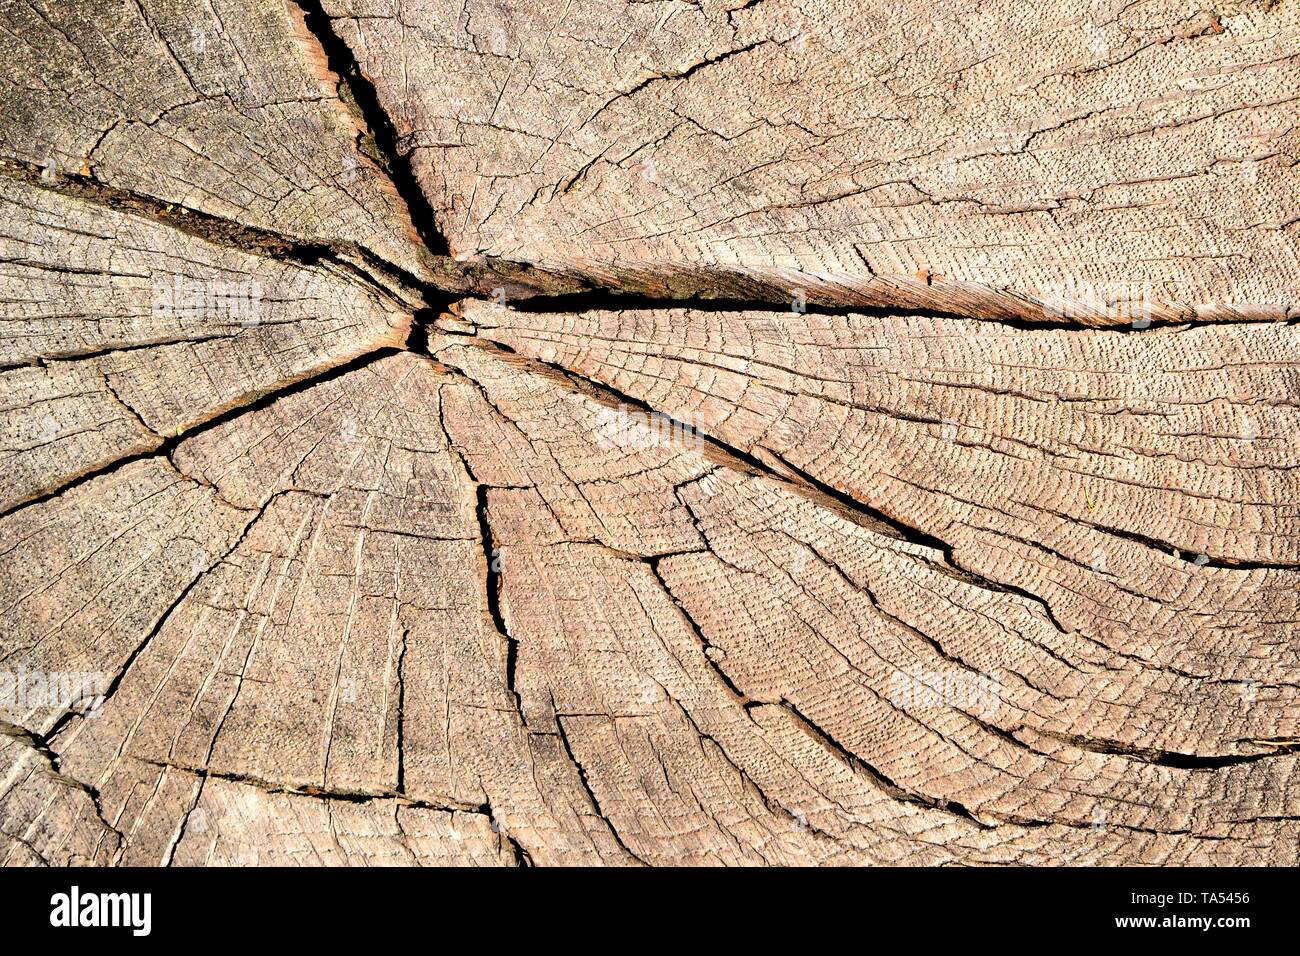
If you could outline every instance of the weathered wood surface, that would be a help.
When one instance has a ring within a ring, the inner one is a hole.
[[[192,10],[157,0],[58,4],[0,3],[0,401],[4,464],[0,487],[0,861],[10,865],[323,865],[1296,863],[1300,852],[1298,397],[1296,124],[1298,4],[970,5],[598,4],[225,0]]]
[[[1103,324],[1119,309],[1220,318],[1295,314],[1300,273],[1300,194],[1295,187],[1300,10],[1295,3],[1101,2],[1067,0],[1029,5],[1011,0],[784,0],[607,4],[596,0],[550,0],[508,5],[447,0],[323,0],[385,105],[455,254],[494,255],[593,273],[627,286],[649,271],[672,283],[718,289],[726,282],[768,277],[835,300],[1029,317],[1066,309],[1079,318]]]

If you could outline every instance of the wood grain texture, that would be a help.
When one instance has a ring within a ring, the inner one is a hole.
[[[0,285],[6,300],[0,358],[4,388],[3,476],[0,480],[0,508],[5,510],[128,456],[157,448],[162,441],[295,381],[322,372],[368,352],[403,343],[411,320],[410,307],[381,288],[327,263],[305,265],[215,245],[173,227],[23,182],[0,179]]]
[[[437,0],[221,0],[194,10],[162,0],[57,4],[0,4],[0,425],[0,860],[5,865],[1295,865],[1300,852],[1298,374],[1295,0],[1203,8],[1169,0],[1115,6],[797,2],[445,4]]]
[[[300,9],[288,3],[217,0],[210,4],[82,0],[54,3],[5,0],[0,52],[8,66],[0,85],[4,116],[0,144],[6,157],[53,181],[65,176],[86,177],[103,187],[160,201],[305,241],[364,249],[409,270],[420,272],[422,251],[402,200],[362,146],[366,131],[340,90],[340,78],[331,73],[317,38],[305,27]]]
[[[704,289],[756,277],[846,304],[887,305],[1036,317],[1063,312],[1096,324],[1130,321],[1129,315],[1282,316],[1295,313],[1300,197],[1295,188],[1298,12],[1294,2],[1204,5],[1176,0],[1114,4],[1070,0],[1034,5],[966,0],[608,3],[556,0],[509,6],[468,0],[325,0],[336,25],[374,81],[457,256],[497,255],[636,284],[649,272],[668,285],[695,274]]]

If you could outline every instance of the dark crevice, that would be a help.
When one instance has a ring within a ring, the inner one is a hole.
[[[12,158],[0,158],[0,168],[10,177],[45,190],[166,225],[186,234],[217,245],[313,267],[331,255],[331,248],[325,244],[303,241],[265,229],[240,223],[191,208],[106,184],[88,175],[67,172],[49,173],[37,165]]]
[[[836,837],[809,822],[799,809],[792,810],[770,794],[734,759],[729,755],[721,742],[702,728],[684,704],[670,695],[665,687],[658,685],[699,739],[702,752],[704,743],[710,744],[719,756],[737,776],[743,788],[752,793],[769,813],[778,818],[785,817],[793,819],[801,829],[806,829],[815,837],[836,843]],[[728,829],[715,815],[714,819],[723,830]]]
[[[163,437],[147,424],[135,407],[125,400],[114,385],[110,374],[101,368],[99,371],[105,387],[116,403],[129,413],[135,423],[152,438],[162,439]]]
[[[320,44],[330,69],[339,79],[339,91],[346,101],[355,106],[357,114],[367,128],[375,147],[374,151],[360,150],[379,163],[405,204],[413,225],[425,246],[435,256],[449,255],[449,245],[439,229],[436,214],[413,172],[410,154],[401,150],[401,139],[380,99],[374,84],[362,71],[354,53],[334,29],[332,18],[324,11],[320,0],[293,0],[302,12],[305,24]]]
[[[790,700],[782,700],[780,706],[793,715],[807,733],[851,767],[863,773],[880,789],[896,800],[928,807],[946,812],[965,819],[982,829],[993,829],[991,825],[978,818],[962,804],[945,798],[936,798],[901,786],[881,771],[844,746],[804,714]]]
[[[943,558],[942,570],[949,575],[986,590],[1015,595],[1031,602],[1042,609],[1050,623],[1062,634],[1071,633],[1057,618],[1046,600],[1022,588],[990,579],[969,570],[956,561],[951,545],[930,534],[898,520],[819,480],[769,449],[764,449],[800,479],[849,509],[865,513],[875,521],[888,525],[901,539],[939,551]]]
[[[495,628],[506,642],[506,688],[514,698],[522,718],[524,712],[521,695],[516,687],[516,673],[518,657],[518,642],[509,632],[500,605],[500,596],[503,582],[500,568],[501,556],[495,545],[489,520],[488,485],[479,482],[476,486],[476,515],[478,520],[481,540],[487,567],[485,585],[487,610]]]
[[[269,780],[253,775],[213,770],[201,767],[192,767],[144,757],[134,757],[142,763],[206,779],[220,780],[244,785],[269,793],[332,801],[365,804],[390,801],[404,807],[454,813],[485,814],[483,806],[453,802],[444,803],[412,798],[400,792],[386,790],[370,792],[366,791],[338,790],[307,785],[297,785]]]
[[[607,276],[556,271],[491,255],[461,262],[450,257],[446,242],[436,228],[436,216],[410,170],[410,160],[397,149],[397,137],[373,90],[316,0],[298,0],[349,100],[357,104],[380,152],[377,160],[407,205],[424,249],[428,277],[420,277],[355,243],[327,243],[288,236],[105,184],[90,176],[64,172],[49,174],[33,163],[0,157],[0,172],[34,186],[158,222],[208,242],[309,267],[329,265],[406,307],[449,307],[457,297],[489,298],[526,312],[614,311],[687,308],[703,311],[786,311],[835,316],[922,317],[992,323],[1018,329],[1131,333],[1156,332],[1217,325],[1298,323],[1300,316],[1288,311],[1263,309],[1234,318],[1198,318],[1189,312],[1139,323],[1111,320],[1088,322],[1057,317],[1039,302],[989,290],[1007,301],[973,302],[967,310],[937,310],[906,304],[926,298],[902,285],[890,290],[869,290],[852,285],[861,278],[807,275],[803,284],[798,273],[777,277],[729,269],[650,265]]]
[[[427,308],[418,310],[414,313],[405,346],[406,350],[419,354],[430,355],[430,327],[439,317],[441,310],[437,308]]]
[[[0,170],[5,175],[42,189],[166,226],[211,244],[266,258],[293,263],[307,268],[331,266],[375,292],[408,308],[412,299],[422,302],[427,291],[440,295],[425,282],[359,246],[349,243],[334,245],[300,239],[255,226],[246,225],[189,207],[107,185],[91,176],[73,173],[47,174],[37,165],[10,158],[0,158]],[[362,268],[355,260],[364,261],[369,268]],[[385,277],[388,281],[380,281],[377,275]]]
[[[783,46],[787,41],[781,41],[770,38],[761,38],[738,47],[720,52],[711,56],[707,56],[678,72],[666,73],[652,73],[639,81],[626,90],[616,92],[615,96],[596,111],[596,116],[614,102],[633,96],[652,85],[663,82],[675,82],[687,79],[706,68],[751,51],[758,47],[768,43],[777,43]]]
[[[0,157],[0,174],[36,188],[103,207],[173,229],[210,244],[308,268],[331,267],[406,308],[448,307],[462,296],[503,297],[516,301],[557,290],[572,292],[589,287],[583,279],[492,256],[465,262],[421,250],[428,276],[418,276],[357,243],[312,241],[249,225],[143,194],[111,186],[87,175],[67,173],[46,174],[39,166],[13,158]]]
[[[90,799],[100,822],[106,831],[114,835],[118,842],[119,851],[125,843],[125,836],[109,822],[103,806],[101,795],[96,787],[66,775],[61,769],[59,757],[48,744],[54,733],[38,736],[25,728],[0,719],[0,734],[15,739],[38,755],[47,766],[49,775],[52,779],[85,793]]]
[[[608,407],[620,406],[673,422],[676,427],[686,427],[659,412],[647,403],[605,383],[590,379],[562,365],[518,354],[509,346],[489,339],[453,337],[442,344],[472,346],[503,357],[514,364],[529,369],[542,376],[561,383],[570,389]],[[789,485],[789,477],[774,472],[772,467],[753,455],[728,445],[695,429],[694,433],[708,446],[711,457],[721,459],[728,467],[746,474],[764,474]],[[442,363],[474,384],[484,395],[484,400],[501,414],[474,376],[446,359],[444,349],[436,349],[433,354]]]
[[[591,785],[584,767],[575,755],[563,724],[561,717],[557,713],[555,722],[558,732],[557,736],[569,760],[576,770],[581,784],[598,817],[602,820],[618,847],[624,851],[631,859],[644,866],[650,865],[628,847],[616,828],[603,809]]]
[[[511,848],[517,866],[521,868],[531,868],[535,866],[530,855],[524,847],[513,837],[508,834],[503,834],[504,838]]]
[[[761,450],[773,459],[798,482],[806,485],[839,504],[841,508],[863,515],[870,519],[870,529],[879,531],[883,527],[890,537],[937,551],[950,560],[949,545],[937,537],[907,524],[806,472],[775,451],[765,447]]]
[[[1130,824],[1107,822],[1101,817],[1091,821],[1065,818],[1059,819],[1040,819],[1028,817],[1016,813],[999,812],[989,813],[989,817],[1005,824],[1030,829],[1039,829],[1053,827],[1061,827],[1079,830],[1087,830],[1099,835],[1109,830],[1117,830],[1129,833],[1140,833],[1163,837],[1187,837],[1192,840],[1208,842],[1218,842],[1230,840],[1229,836],[1214,836],[1194,833],[1188,829],[1158,829]]]
[[[443,281],[441,288],[463,291],[467,297],[487,298],[521,312],[545,314],[577,312],[688,309],[704,312],[753,312],[889,318],[910,317],[993,324],[1016,330],[1131,334],[1168,333],[1210,326],[1300,324],[1300,312],[1293,306],[1262,307],[1230,316],[1197,316],[1194,312],[1169,308],[1168,314],[1141,320],[1102,314],[1090,321],[1063,315],[1051,304],[986,287],[983,297],[972,296],[966,287],[961,294],[939,300],[929,286],[913,286],[905,277],[887,278],[792,272],[783,275],[723,267],[652,263],[618,269],[556,270],[491,255],[448,264],[460,279]],[[955,308],[932,308],[934,301],[955,301]]]
[[[739,688],[721,666],[709,653],[714,648],[700,626],[681,601],[674,593],[659,571],[660,556],[643,559],[661,588],[673,603],[684,621],[701,646],[704,659],[726,687],[742,705],[751,702],[751,698]]]
[[[233,332],[229,334],[215,334],[174,337],[163,336],[130,343],[122,343],[93,348],[80,348],[58,349],[43,353],[39,356],[28,361],[2,365],[0,371],[7,371],[14,368],[37,366],[46,367],[52,362],[71,362],[91,360],[136,351],[181,344],[197,344],[233,338],[239,333]]]
[[[719,271],[714,278],[716,294],[706,284],[681,290],[680,294],[665,292],[651,294],[607,288],[553,295],[535,295],[510,304],[511,308],[523,313],[578,313],[594,311],[618,312],[643,310],[688,309],[701,312],[788,312],[792,314],[837,315],[853,314],[903,316],[923,316],[953,319],[970,319],[962,314],[932,310],[821,302],[810,299],[797,309],[792,307],[790,290],[754,277]],[[728,292],[733,284],[754,286],[750,297],[738,297]],[[627,283],[634,288],[639,281],[633,277]],[[664,283],[672,281],[666,275]]]
[[[1215,558],[1153,536],[1094,522],[1057,512],[1051,512],[1064,519],[1074,522],[1120,539],[1132,542],[1203,568],[1234,570],[1273,570],[1292,571],[1300,569],[1300,563],[1288,562],[1269,562],[1220,557]]]
[[[1061,634],[1071,633],[1056,617],[1046,600],[1022,588],[983,577],[959,565],[953,557],[952,547],[940,539],[872,507],[809,474],[766,447],[757,446],[751,451],[743,450],[694,428],[692,433],[705,443],[706,458],[742,473],[761,475],[778,482],[820,507],[838,514],[867,530],[934,550],[942,556],[942,563],[936,562],[932,565],[950,576],[986,590],[1016,595],[1041,608],[1049,621]],[[666,417],[644,401],[603,382],[588,378],[560,364],[514,354],[514,350],[488,339],[471,338],[464,342],[491,352],[499,352],[513,362],[560,379],[577,391],[607,405],[621,405],[639,410],[645,414]],[[456,368],[472,381],[474,377]]]
[[[160,222],[209,242],[307,266],[331,265],[402,304],[449,306],[458,296],[489,298],[528,312],[567,312],[686,308],[708,311],[790,311],[824,315],[911,316],[994,323],[1015,329],[1138,333],[1223,325],[1297,323],[1300,317],[1292,307],[1263,308],[1233,317],[1201,317],[1185,311],[1137,322],[1106,318],[1090,322],[1058,316],[1045,304],[989,288],[989,301],[972,300],[965,310],[937,310],[914,305],[930,296],[901,282],[882,289],[861,287],[861,277],[792,273],[777,277],[718,267],[690,268],[674,265],[647,265],[616,274],[578,274],[493,256],[460,261],[451,258],[446,241],[436,227],[436,214],[411,171],[409,157],[401,152],[396,131],[347,45],[338,37],[318,0],[296,0],[338,78],[344,100],[355,104],[376,145],[376,150],[357,149],[374,157],[405,203],[422,244],[428,277],[417,276],[358,244],[307,241],[107,185],[90,176],[63,172],[51,174],[33,163],[0,157],[0,171],[28,184]]]
[[[268,408],[280,400],[360,369],[382,358],[402,352],[398,347],[384,347],[281,386],[250,401],[235,405],[178,434],[168,436],[161,443],[151,450],[116,459],[69,480],[48,491],[15,505],[0,513],[3,518],[57,498],[87,483],[110,474],[130,464],[160,457],[170,458],[179,444],[246,414]]]
[[[396,664],[396,675],[398,687],[396,726],[396,792],[406,793],[404,752],[405,738],[405,714],[406,684],[403,671],[408,646],[409,628],[403,627],[399,654]]]
[[[29,508],[48,502],[98,478],[103,477],[131,464],[160,456],[159,450],[153,450],[119,458],[65,481],[48,491],[27,499],[1,512],[0,518],[6,518]]]
[[[968,673],[983,677],[987,676],[983,670],[969,663],[961,657],[948,651],[940,641],[887,609],[881,603],[876,593],[866,581],[859,583],[850,578],[844,571],[820,554],[816,548],[808,548],[824,566],[847,586],[856,590],[866,597],[874,612],[900,629],[910,634],[925,644],[944,661]],[[981,721],[977,721],[991,731],[997,729]],[[964,711],[957,710],[967,716]]]
[[[1057,315],[1049,306],[989,289],[989,293],[1006,297],[1009,305],[990,303],[983,309],[952,310],[934,309],[912,303],[925,299],[902,287],[895,295],[851,284],[871,277],[834,277],[808,273],[802,286],[799,273],[777,277],[718,267],[691,269],[666,266],[647,266],[609,277],[611,284],[595,287],[592,276],[564,275],[565,279],[583,284],[581,289],[555,294],[533,294],[509,303],[510,307],[525,313],[551,313],[685,309],[706,312],[735,312],[744,311],[841,316],[849,314],[883,318],[914,317],[988,323],[1026,331],[1076,331],[1139,334],[1208,326],[1297,323],[1300,317],[1280,309],[1275,316],[1266,309],[1236,318],[1198,318],[1191,312],[1135,322],[1121,318],[1088,322]]]
[[[484,802],[477,812],[487,816],[491,830],[497,835],[499,848],[509,847],[515,866],[519,868],[531,868],[535,865],[530,854],[515,837],[508,832],[504,824],[493,809],[490,802]]]
[[[1274,744],[1275,749],[1251,754],[1198,755],[1157,749],[1136,747],[1113,740],[1039,730],[1038,733],[1090,752],[1102,754],[1123,756],[1139,762],[1187,770],[1211,770],[1254,762],[1294,752],[1293,747],[1300,744],[1300,740]]]
[[[606,383],[588,378],[560,364],[517,354],[512,347],[492,340],[473,338],[464,343],[508,357],[515,364],[531,368],[544,376],[564,382],[569,388],[611,408],[622,405],[648,415],[669,418],[649,404]],[[788,477],[773,473],[772,467],[751,454],[726,444],[695,429],[695,433],[717,453],[724,455],[733,469],[755,474],[767,474],[788,484]],[[474,377],[460,369],[472,382]]]
[[[203,796],[206,780],[200,780],[195,792],[194,799],[184,815],[173,839],[170,844],[161,864],[162,869],[170,868],[173,864],[177,850],[185,838],[190,820]]]

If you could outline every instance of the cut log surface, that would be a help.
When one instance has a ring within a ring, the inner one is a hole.
[[[1300,276],[1300,192],[1295,187],[1300,10],[1296,3],[1230,2],[1209,10],[1198,1],[1020,3],[1016,0],[784,0],[607,4],[598,0],[548,0],[508,5],[457,0],[323,0],[389,112],[457,255],[500,255],[632,283],[650,271],[669,284],[736,282],[760,277],[859,302],[1027,316],[1063,310],[1102,324],[1118,309],[1222,318],[1295,314]]]
[[[219,0],[209,4],[72,0],[51,3],[4,0],[0,52],[7,66],[3,77],[4,119],[0,139],[6,158],[52,182],[68,177],[86,180],[101,191],[189,209],[303,241],[365,250],[416,271],[421,253],[403,203],[369,157],[354,105],[341,98],[338,83],[299,8],[281,3]]]
[[[396,346],[406,339],[410,310],[383,290],[337,268],[300,266],[205,242],[173,228],[11,180],[0,180],[0,283],[6,302],[0,358],[5,434],[0,509],[8,509],[120,458],[157,448],[163,440],[295,380],[323,371],[385,343]]]
[[[443,3],[438,0],[0,2],[0,604],[0,861],[7,865],[434,865],[1295,864],[1300,861],[1300,330],[1298,316],[1300,3],[966,3]]]

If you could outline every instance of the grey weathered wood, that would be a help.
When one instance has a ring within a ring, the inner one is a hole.
[[[1174,0],[1098,9],[1080,4],[638,4],[224,0],[189,11],[155,0],[57,4],[0,3],[0,589],[0,862],[9,865],[1295,864],[1300,843],[1296,465],[1296,254],[1296,4],[1232,4],[1211,12]]]
[[[550,0],[512,5],[460,0],[324,0],[338,30],[373,81],[458,256],[496,256],[593,273],[610,283],[690,286],[709,292],[759,279],[842,304],[905,306],[1033,319],[1065,313],[1078,322],[1127,324],[1133,316],[1230,318],[1294,316],[1300,254],[1300,199],[1294,177],[1300,12],[1293,3],[1230,3],[1209,9],[1194,0],[1106,3],[1065,0],[1030,5],[1008,0],[858,0],[607,4],[593,0]]]
[[[354,106],[340,97],[340,78],[331,73],[317,38],[304,25],[301,11],[293,3],[222,0],[204,5],[86,0],[52,3],[5,0],[0,54],[7,66],[0,90],[4,105],[0,151],[48,178],[83,175],[106,187],[195,210],[304,241],[359,247],[412,271],[420,271],[422,254],[402,200],[360,144],[364,134]]]

